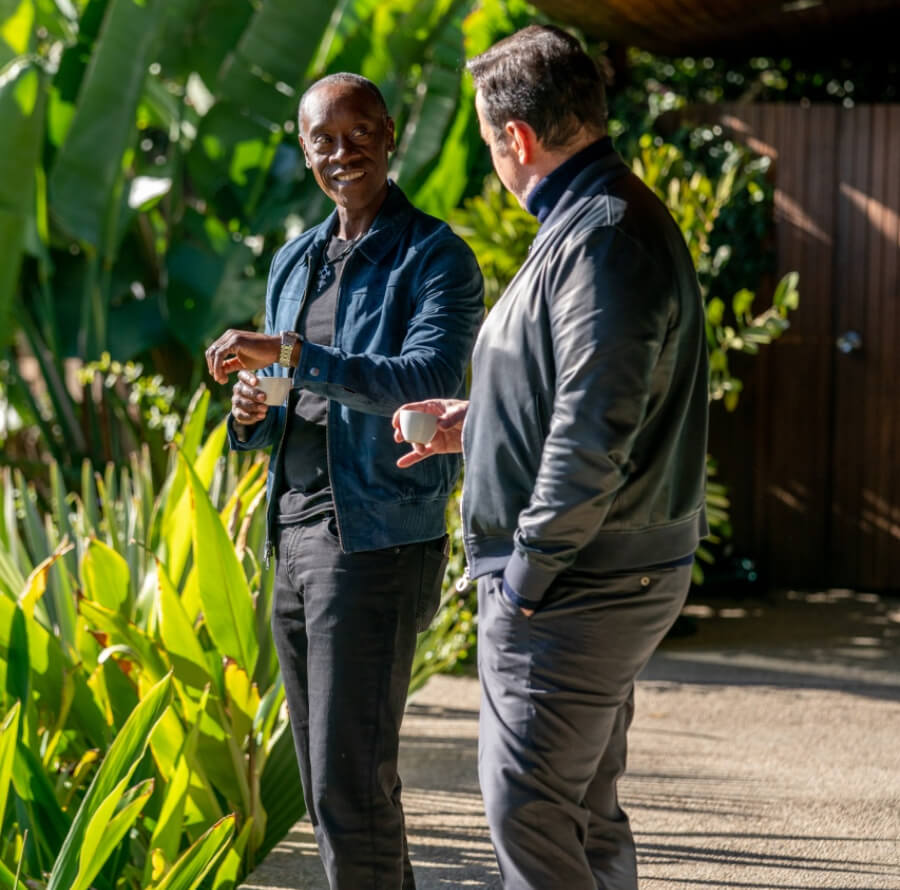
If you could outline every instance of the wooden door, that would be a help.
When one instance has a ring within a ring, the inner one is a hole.
[[[738,551],[755,553],[772,585],[900,590],[900,288],[897,281],[900,270],[900,105],[862,106],[852,108],[764,104],[722,107],[706,113],[756,150],[773,158],[778,276],[793,269],[799,271],[801,303],[784,338],[744,364],[748,391],[737,414],[728,418],[714,408],[712,448],[722,462],[722,477],[733,488],[735,535]]]
[[[900,588],[900,422],[900,289],[898,285],[900,174],[900,106],[862,106],[842,114],[837,153],[838,158],[834,319],[834,413],[832,429],[834,481],[831,497],[830,536],[827,545],[829,570],[837,585],[881,589]]]

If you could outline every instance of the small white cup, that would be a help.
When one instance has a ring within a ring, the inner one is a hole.
[[[401,433],[405,441],[412,443],[427,444],[433,437],[437,429],[437,415],[425,412],[408,409],[402,409],[398,417]]]
[[[266,395],[265,404],[271,406],[281,405],[287,396],[291,387],[292,381],[290,377],[279,377],[259,376],[257,379],[257,388],[263,391]]]

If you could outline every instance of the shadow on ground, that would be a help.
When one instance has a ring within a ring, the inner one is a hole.
[[[637,688],[637,714],[630,738],[629,770],[619,789],[638,841],[642,890],[709,890],[716,887],[779,890],[834,888],[841,890],[900,890],[900,824],[897,741],[900,736],[900,601],[841,591],[816,594],[785,593],[768,599],[691,598],[686,612],[691,634],[667,639],[643,674]],[[477,786],[477,683],[473,677],[437,677],[410,702],[405,722],[401,767],[411,850],[419,890],[500,886]],[[327,890],[308,823],[300,823],[248,881],[246,890]]]

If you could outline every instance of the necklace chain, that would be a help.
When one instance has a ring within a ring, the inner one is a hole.
[[[316,282],[317,290],[320,292],[330,285],[335,275],[334,266],[349,255],[357,245],[357,240],[352,240],[348,244],[340,253],[333,257],[327,256],[327,248],[322,253],[321,260]]]

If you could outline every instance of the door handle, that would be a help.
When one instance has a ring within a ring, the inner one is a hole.
[[[836,347],[838,351],[844,354],[850,354],[861,350],[863,344],[861,334],[854,330],[848,330],[838,337],[836,341]]]

